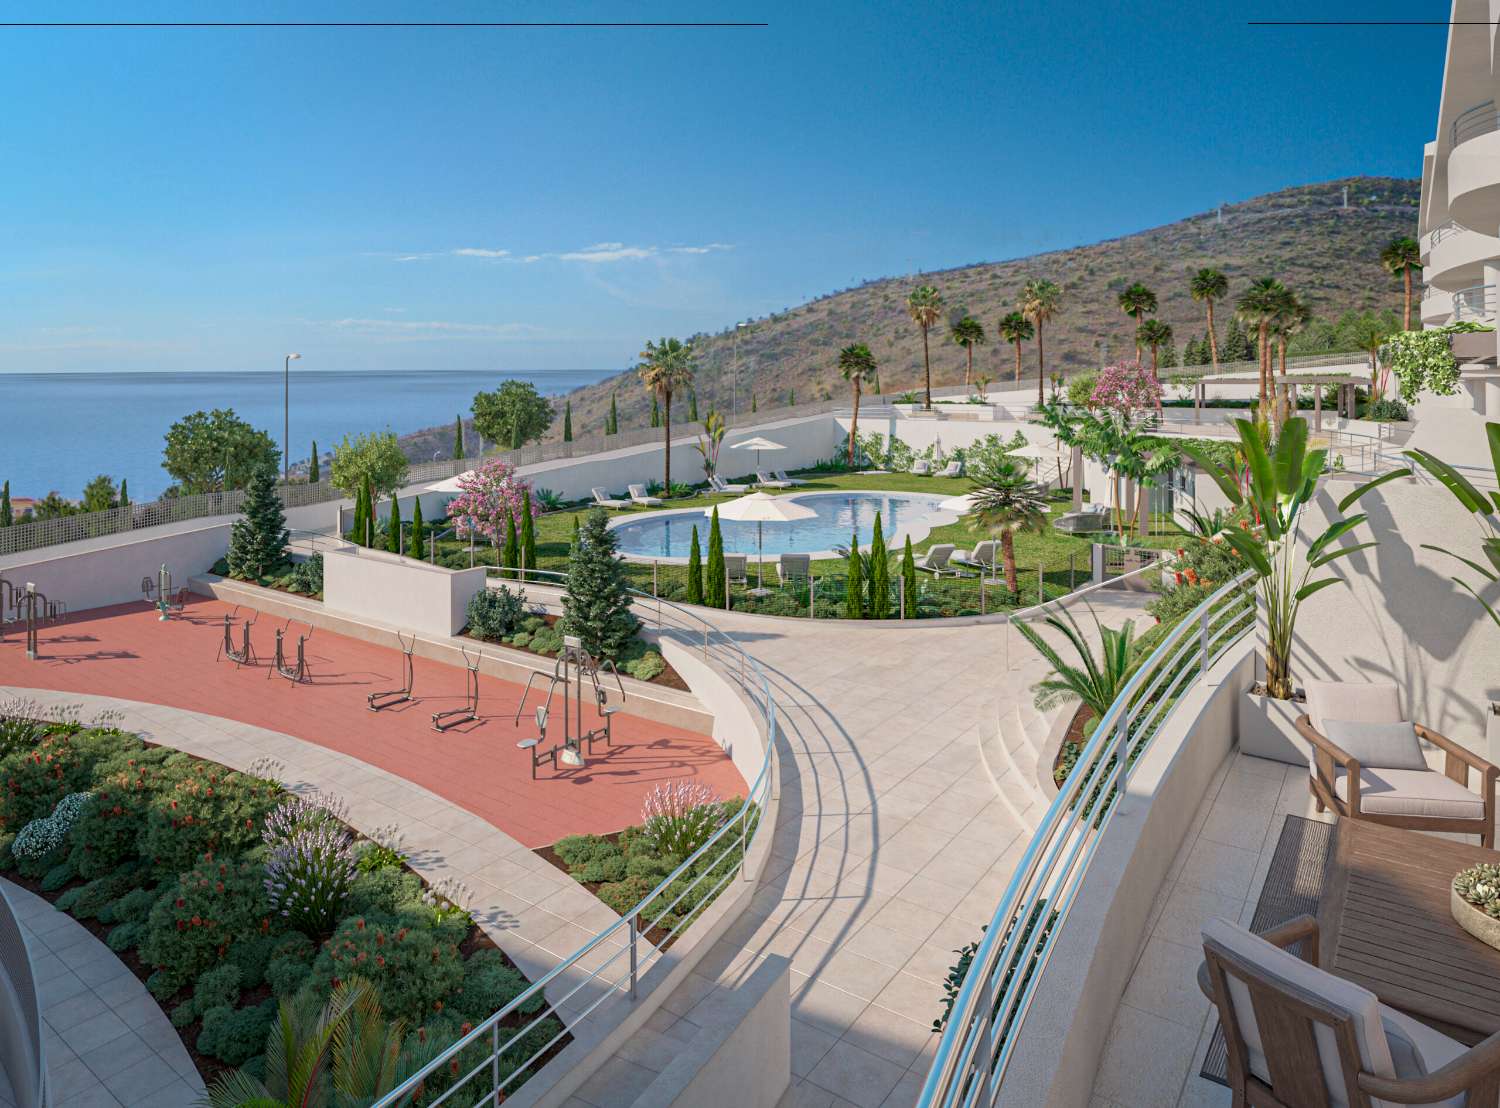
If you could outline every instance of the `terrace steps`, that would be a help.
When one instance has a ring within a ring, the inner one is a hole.
[[[1007,674],[1001,683],[1000,706],[995,728],[980,731],[978,744],[982,763],[1005,807],[1028,831],[1034,830],[1050,799],[1050,794],[1042,785],[1047,769],[1040,764],[1053,726],[1059,714],[1069,710],[1067,704],[1043,713],[1034,707],[1031,684],[1042,675],[1039,667],[1030,666]]]

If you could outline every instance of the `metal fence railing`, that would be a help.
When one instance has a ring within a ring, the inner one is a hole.
[[[1130,768],[1166,723],[1184,692],[1254,626],[1255,600],[1249,573],[1217,590],[1172,629],[1136,671],[1105,714],[1043,818],[1007,886],[966,973],[947,1020],[918,1101],[921,1108],[990,1106],[996,1102],[1021,1028],[1058,937],[1125,788]]]
[[[18,1103],[46,1108],[51,1102],[46,1080],[46,1056],[39,997],[27,941],[7,895],[0,889],[0,972],[9,980],[10,992],[0,989],[0,1005],[14,1003],[14,1010],[0,1013],[0,1063]]]
[[[712,901],[740,873],[759,829],[772,827],[759,819],[773,788],[777,707],[767,676],[734,638],[691,610],[631,590],[660,629],[716,661],[725,675],[738,682],[758,708],[765,731],[766,752],[741,809],[618,921],[593,937],[504,1007],[480,1023],[399,1086],[376,1101],[372,1108],[397,1108],[419,1087],[425,1090],[427,1108],[443,1104],[498,1105],[511,1095],[612,997],[637,1002],[645,974]],[[527,570],[528,579],[558,584],[567,576],[561,572]]]
[[[1456,146],[1466,141],[1500,129],[1500,112],[1497,112],[1495,101],[1491,99],[1476,105],[1459,114],[1455,119],[1451,127],[1452,145]]]
[[[1450,219],[1428,233],[1424,253],[1430,250],[1449,237],[1467,230],[1463,225],[1454,220]],[[1424,298],[1427,293],[1424,289]]]
[[[1453,294],[1453,317],[1455,321],[1481,321],[1494,319],[1496,306],[1496,286],[1491,284],[1468,287]]]

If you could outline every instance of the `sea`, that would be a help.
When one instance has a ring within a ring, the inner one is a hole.
[[[9,480],[13,496],[45,496],[50,490],[76,500],[87,482],[99,474],[128,479],[132,501],[154,498],[172,482],[161,466],[165,433],[173,422],[194,411],[228,408],[281,444],[283,423],[283,376],[281,372],[198,372],[0,373],[0,481]],[[345,372],[299,370],[293,362],[290,383],[290,454],[293,464],[309,457],[313,439],[325,453],[348,434],[389,430],[401,434],[452,423],[460,412],[468,420],[474,395],[509,380],[530,380],[544,395],[559,395],[610,376],[611,370],[508,372],[442,370]]]

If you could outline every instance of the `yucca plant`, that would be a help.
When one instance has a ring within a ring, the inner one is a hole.
[[[1102,718],[1140,664],[1143,656],[1133,622],[1127,621],[1117,628],[1106,627],[1094,618],[1099,640],[1098,653],[1070,613],[1065,610],[1061,616],[1049,616],[1041,622],[1058,632],[1072,648],[1078,664],[1065,661],[1061,651],[1040,634],[1036,628],[1024,622],[1016,625],[1019,632],[1053,669],[1051,675],[1033,685],[1036,709],[1044,711],[1064,702],[1077,700],[1092,710],[1096,718]]]
[[[1368,518],[1362,513],[1333,521],[1300,553],[1298,539],[1302,511],[1313,496],[1324,468],[1326,449],[1307,450],[1307,422],[1299,417],[1287,421],[1269,450],[1254,422],[1240,418],[1235,423],[1248,472],[1247,488],[1242,489],[1233,471],[1220,465],[1202,447],[1187,441],[1180,448],[1211,476],[1234,508],[1250,506],[1256,527],[1230,528],[1224,536],[1256,575],[1266,630],[1265,668],[1267,696],[1287,701],[1294,697],[1290,666],[1294,629],[1302,601],[1344,579],[1332,575],[1311,580],[1312,574],[1337,559],[1377,545],[1372,541],[1341,547],[1334,545]],[[1401,469],[1364,483],[1337,503],[1341,514],[1373,488],[1410,472]]]
[[[1493,583],[1500,579],[1500,528],[1494,514],[1500,511],[1500,492],[1483,493],[1454,468],[1425,450],[1415,449],[1402,452],[1430,473],[1475,517],[1481,533],[1480,546],[1488,566],[1443,547],[1422,543],[1424,549],[1433,550],[1453,557],[1481,576],[1485,582]],[[1500,423],[1486,422],[1486,432],[1497,485],[1500,485]],[[1471,594],[1496,625],[1500,628],[1500,613],[1468,583],[1456,577],[1453,581]]]

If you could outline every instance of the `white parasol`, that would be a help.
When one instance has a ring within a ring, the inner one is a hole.
[[[763,591],[763,522],[791,522],[815,517],[816,512],[790,497],[779,497],[760,492],[756,492],[716,506],[720,518],[736,521],[755,521],[757,526],[758,591]],[[706,508],[704,514],[711,516],[715,507]]]
[[[784,445],[762,437],[754,437],[732,444],[733,449],[753,449],[756,453],[755,467],[759,470],[759,453],[763,450],[769,451],[787,449]]]

